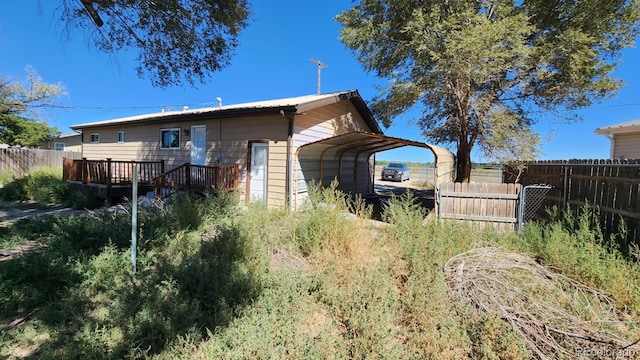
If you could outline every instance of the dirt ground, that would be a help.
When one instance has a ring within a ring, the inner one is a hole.
[[[42,207],[33,202],[4,202],[0,204],[0,226],[6,226],[20,219],[29,217],[58,214],[66,214],[81,213],[85,210],[75,210],[71,208],[60,205],[48,207]]]
[[[8,226],[21,219],[32,217],[52,215],[55,214],[79,214],[85,212],[85,210],[75,210],[71,208],[58,205],[44,208],[33,202],[4,202],[0,204],[0,228]],[[27,252],[36,251],[42,248],[40,244],[34,241],[30,241],[13,249],[0,249],[0,261],[7,261]]]

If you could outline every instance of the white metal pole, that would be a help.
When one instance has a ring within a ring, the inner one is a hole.
[[[134,163],[133,166],[132,191],[132,197],[131,201],[132,207],[131,217],[132,215],[131,224],[131,261],[132,271],[135,275],[136,271],[136,263],[137,241],[137,215],[138,193],[138,164]]]

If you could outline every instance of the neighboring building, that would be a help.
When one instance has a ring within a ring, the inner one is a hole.
[[[39,146],[40,149],[53,150],[61,151],[82,152],[82,137],[80,133],[72,133],[70,134],[63,134],[55,138],[50,141],[41,143]]]
[[[295,206],[307,197],[307,185],[314,180],[326,185],[337,177],[342,191],[367,195],[373,193],[375,152],[409,145],[425,147],[432,150],[442,166],[438,176],[444,181],[451,181],[454,167],[454,157],[448,150],[407,140],[385,137],[359,93],[355,90],[208,108],[155,113],[71,126],[73,130],[82,132],[82,156],[88,159],[102,159],[148,161],[165,160],[165,172],[187,163],[211,166],[222,164],[236,164],[240,166],[239,189],[241,199],[248,201],[262,201],[270,207]]]
[[[615,159],[640,159],[640,120],[633,120],[627,122],[619,123],[604,127],[598,128],[594,131],[598,134],[604,135],[611,141],[610,154],[610,158]]]

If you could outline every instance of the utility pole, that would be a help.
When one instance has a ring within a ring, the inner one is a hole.
[[[319,95],[321,92],[321,70],[324,69],[328,68],[328,66],[320,61],[312,58],[310,61],[311,62],[317,66],[317,94]]]

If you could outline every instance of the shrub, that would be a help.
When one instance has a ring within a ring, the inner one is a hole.
[[[70,206],[74,209],[93,209],[97,208],[101,206],[101,201],[97,198],[86,192],[76,188],[71,188],[68,193],[68,195],[65,200],[65,204]]]
[[[11,170],[3,170],[1,171],[0,172],[0,187],[3,187],[15,180],[15,176]]]
[[[52,168],[41,168],[33,171],[24,177],[16,179],[6,184],[0,191],[0,198],[4,201],[22,201],[31,200],[36,202],[41,205],[59,204],[63,203],[69,194],[69,186],[66,182],[62,180],[62,174],[61,170]]]
[[[590,286],[601,289],[611,294],[619,307],[630,307],[640,312],[640,270],[638,262],[628,258],[618,249],[615,239],[620,236],[615,234],[609,239],[605,238],[591,210],[584,208],[577,214],[571,210],[559,211],[555,210],[551,211],[552,219],[550,223],[544,224],[530,222],[525,227],[520,235],[501,238],[501,243],[510,248],[530,254],[540,259],[540,261]]]

